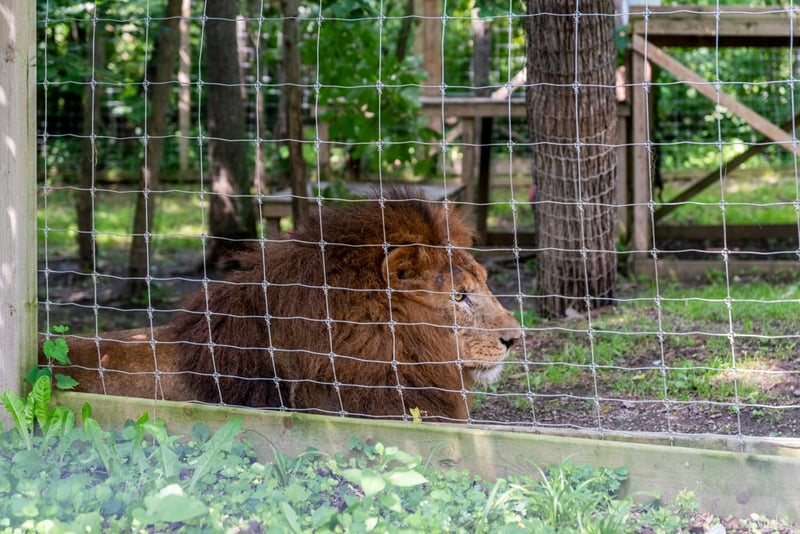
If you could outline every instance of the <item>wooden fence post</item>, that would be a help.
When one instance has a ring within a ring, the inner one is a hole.
[[[24,375],[36,359],[37,305],[36,280],[36,122],[36,101],[35,97],[36,63],[35,35],[36,23],[35,3],[28,0],[5,0],[0,15],[0,222],[0,392],[7,390],[21,391]],[[6,426],[12,418],[1,409],[0,421]]]

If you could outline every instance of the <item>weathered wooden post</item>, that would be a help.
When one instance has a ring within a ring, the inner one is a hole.
[[[28,0],[4,0],[0,16],[0,391],[10,390],[21,391],[24,375],[36,359],[36,226],[35,91],[36,69],[35,31],[36,25],[35,3]],[[11,419],[3,409],[0,419],[5,426]]]

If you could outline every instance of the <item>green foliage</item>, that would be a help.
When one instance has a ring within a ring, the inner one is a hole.
[[[71,363],[68,356],[69,348],[64,337],[59,337],[53,338],[51,337],[43,341],[42,350],[48,361],[57,363],[63,365],[68,365]],[[40,378],[45,377],[49,380],[51,377],[51,370],[46,366],[42,366],[34,365],[26,376],[26,380],[32,384],[36,384]],[[53,378],[58,389],[63,390],[73,389],[78,383],[72,377],[57,372]],[[51,334],[65,335],[69,328],[65,326],[53,326],[51,329]]]
[[[425,75],[418,57],[408,53],[400,57],[397,49],[410,44],[411,34],[404,33],[401,4],[386,4],[382,14],[377,3],[360,0],[348,0],[341,2],[330,2],[321,9],[322,23],[317,27],[317,13],[312,14],[306,33],[310,36],[301,43],[304,64],[316,66],[315,73],[318,93],[313,98],[320,104],[320,120],[327,122],[332,140],[347,143],[347,157],[351,168],[363,166],[371,171],[394,171],[398,165],[416,165],[419,173],[433,171],[432,162],[426,155],[427,146],[419,143],[433,140],[434,132],[425,127],[426,120],[420,111],[420,87]],[[349,46],[340,46],[345,38]]]
[[[275,450],[272,464],[256,462],[250,445],[242,439],[241,419],[233,419],[212,434],[204,423],[195,424],[189,437],[181,439],[168,433],[162,421],[151,420],[147,414],[125,424],[121,431],[107,431],[93,418],[87,405],[82,411],[82,427],[75,426],[75,414],[62,406],[50,406],[50,383],[42,377],[26,400],[7,391],[1,398],[14,419],[14,429],[0,433],[0,531],[189,531],[206,532],[267,530],[271,532],[523,532],[591,534],[633,532],[680,532],[698,509],[692,492],[680,493],[674,503],[655,502],[644,508],[618,496],[628,471],[571,464],[569,460],[548,468],[535,467],[529,475],[499,479],[490,484],[464,471],[435,469],[418,457],[391,446],[349,439],[349,454],[329,455],[313,449],[292,459]],[[754,515],[752,524],[768,524]]]

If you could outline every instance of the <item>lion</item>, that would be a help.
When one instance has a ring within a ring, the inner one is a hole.
[[[491,384],[499,378],[507,355],[521,343],[522,327],[487,288],[487,272],[469,252],[475,236],[461,211],[423,200],[414,189],[396,189],[378,197],[322,207],[288,239],[266,240],[232,257],[237,268],[223,281],[210,280],[189,296],[169,324],[86,337],[70,336],[71,365],[53,370],[74,376],[81,391],[119,395],[364,417],[405,418],[416,408],[429,420],[462,422],[469,419],[470,392],[476,384]]]

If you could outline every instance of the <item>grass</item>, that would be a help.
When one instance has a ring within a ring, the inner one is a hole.
[[[798,219],[797,201],[800,200],[798,184],[794,176],[781,176],[768,172],[753,178],[747,178],[734,174],[726,180],[722,189],[718,183],[707,188],[664,219],[664,224],[697,225],[717,225],[723,223],[723,211],[720,205],[724,195],[725,206],[724,211],[726,224],[776,224],[796,223]],[[687,183],[673,181],[665,184],[661,197],[667,203],[686,187]]]
[[[794,402],[776,384],[791,377],[800,342],[796,326],[800,308],[800,284],[797,280],[783,283],[755,278],[726,282],[717,278],[697,286],[671,282],[658,287],[643,283],[619,299],[616,307],[593,313],[591,325],[587,317],[548,321],[539,320],[532,312],[523,314],[522,321],[529,329],[536,348],[523,372],[516,366],[507,373],[505,383],[496,389],[503,391],[525,393],[530,385],[541,394],[570,392],[592,396],[595,381],[601,395],[609,398],[692,400],[776,404]]]
[[[760,173],[750,174],[734,173],[724,182],[725,223],[729,225],[740,224],[789,224],[798,222],[798,208],[797,203],[800,199],[800,186],[794,176],[776,173],[768,169]],[[518,185],[514,185],[513,196],[518,205],[515,219],[510,201],[512,196],[509,187],[494,187],[491,192],[488,223],[490,227],[512,229],[514,220],[518,231],[532,231],[535,225],[533,211],[528,204],[528,184],[518,179]],[[722,195],[720,185],[714,183],[663,219],[663,224],[690,225],[718,225],[723,223],[721,205]],[[673,180],[666,182],[657,201],[669,202],[689,185],[689,181]]]
[[[154,193],[152,197],[156,204],[151,248],[156,260],[169,261],[169,257],[176,251],[196,249],[200,255],[203,211],[207,208],[197,195],[184,192],[171,191]],[[45,239],[48,259],[76,258],[78,253],[76,240],[78,231],[75,210],[77,191],[71,188],[50,188],[46,194],[40,189],[38,197],[38,251],[40,259],[45,257]],[[94,202],[94,223],[99,262],[118,261],[120,257],[126,258],[131,239],[131,226],[135,209],[136,196],[133,192],[110,189],[101,189],[96,192]]]

